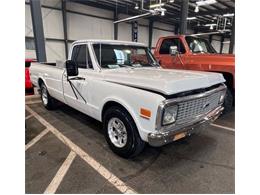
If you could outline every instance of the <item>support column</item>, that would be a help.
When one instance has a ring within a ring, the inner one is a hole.
[[[34,32],[34,36],[36,51],[37,60],[40,62],[46,62],[46,56],[45,41],[44,34],[42,17],[41,6],[40,0],[31,0],[30,3],[31,13],[33,30]]]
[[[230,39],[229,54],[233,54],[234,47],[235,41],[235,18],[234,16],[232,23],[231,38]]]
[[[174,34],[177,34],[175,35],[179,34],[179,24],[176,24],[174,30]]]
[[[180,27],[180,34],[186,34],[187,28],[187,18],[188,16],[189,0],[182,0],[181,11]]]
[[[149,21],[149,41],[148,42],[150,50],[152,46],[153,29],[154,21],[151,19]]]
[[[132,41],[134,42],[138,42],[138,23],[139,22],[135,21],[133,22],[132,23]]]
[[[115,24],[114,25],[114,40],[118,40],[118,23],[117,23]],[[114,21],[117,21],[118,19],[118,13],[116,9],[114,12]]]
[[[66,0],[62,0],[62,11],[63,23],[64,39],[65,49],[66,59],[68,59],[68,43],[67,28],[67,17],[66,4]]]
[[[225,36],[223,35],[222,34],[221,39],[220,49],[220,53],[221,55],[223,51],[223,47],[224,43],[223,44]]]

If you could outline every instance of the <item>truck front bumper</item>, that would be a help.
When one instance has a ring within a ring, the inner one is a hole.
[[[199,120],[191,124],[186,124],[188,125],[180,128],[181,129],[170,131],[172,130],[169,130],[165,132],[161,132],[149,133],[148,136],[148,142],[151,146],[155,146],[156,147],[161,146],[167,144],[176,140],[176,135],[181,135],[179,134],[183,133],[183,135],[188,136],[195,132],[196,131],[205,127],[206,126],[207,126],[218,118],[224,109],[221,105],[210,112],[208,113]]]

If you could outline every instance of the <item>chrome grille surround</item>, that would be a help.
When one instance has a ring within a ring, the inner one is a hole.
[[[168,131],[174,131],[197,122],[203,119],[204,116],[211,111],[217,107],[222,105],[222,103],[219,104],[219,99],[221,94],[226,93],[226,87],[223,83],[221,85],[215,88],[205,92],[197,94],[182,97],[164,100],[159,106],[158,108],[156,120],[156,130],[161,132]],[[178,105],[178,108],[176,122],[172,124],[163,126],[162,123],[162,119],[164,112],[165,108],[166,108],[174,105]]]

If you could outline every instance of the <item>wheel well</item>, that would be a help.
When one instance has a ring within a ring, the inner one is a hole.
[[[43,82],[44,84],[44,81],[40,78],[39,77],[38,83],[39,89],[41,86]]]
[[[114,101],[108,101],[108,103],[107,101],[103,107],[102,112],[102,120],[103,122],[103,118],[106,111],[110,108],[114,106],[117,106],[123,109],[127,112],[128,112],[130,116],[131,116],[131,115],[126,108],[119,103],[118,103]]]
[[[231,73],[221,72],[219,73],[222,73],[224,78],[225,78],[226,82],[224,83],[226,84],[228,88],[233,89],[234,84],[233,86],[234,82],[233,84],[233,75]]]

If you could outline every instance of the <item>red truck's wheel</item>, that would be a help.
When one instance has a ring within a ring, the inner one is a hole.
[[[223,107],[224,105],[224,110],[223,114],[226,114],[232,111],[233,107],[233,104],[234,98],[230,89],[228,87],[227,89],[226,96],[224,102]]]
[[[136,126],[132,118],[128,112],[124,109],[120,107],[116,106],[113,106],[106,111],[104,115],[104,131],[107,143],[109,144],[109,146],[113,152],[120,156],[124,158],[130,158],[136,156],[140,153],[141,153],[144,148],[145,144],[145,142],[141,139]]]

